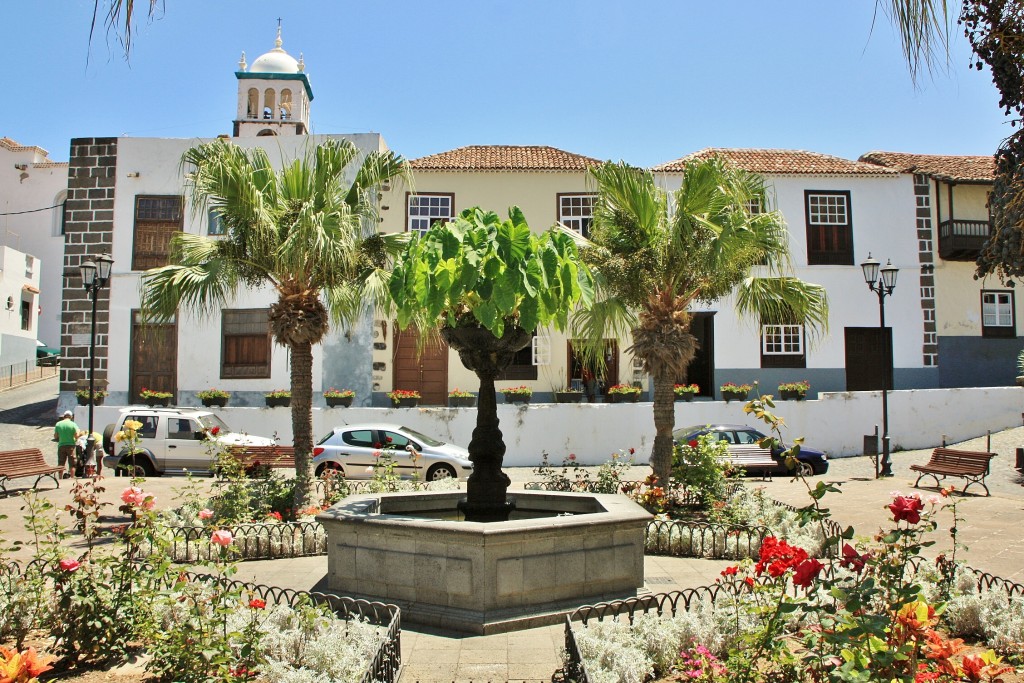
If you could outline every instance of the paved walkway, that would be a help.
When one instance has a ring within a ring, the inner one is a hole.
[[[464,636],[406,627],[402,633],[403,668],[400,683],[419,681],[550,681],[552,673],[561,665],[562,631],[561,625],[491,636]],[[1024,501],[1021,477],[1013,468],[1015,447],[1024,443],[1024,427],[993,434],[991,447],[997,454],[988,483],[993,496],[958,495],[959,539],[969,549],[960,556],[974,567],[1024,583]],[[927,461],[928,451],[912,451],[893,454],[895,478],[875,480],[869,458],[850,458],[831,461],[829,473],[820,480],[839,484],[842,494],[830,494],[823,500],[839,523],[854,526],[859,536],[870,536],[892,519],[886,507],[894,490],[911,491],[914,478],[908,465]],[[0,394],[0,438],[4,448],[40,447],[50,460],[55,460],[55,449],[49,440],[52,433],[52,401],[32,398],[21,406],[4,403],[16,400],[11,391]],[[313,588],[326,575],[326,556],[240,563],[237,579],[306,590]],[[728,563],[652,556],[645,558],[646,589],[657,593],[710,584]],[[0,497],[0,534],[6,541],[31,539],[22,527],[20,496]],[[764,482],[752,478],[747,485],[764,487],[771,497],[800,506],[810,501],[803,486],[784,477]],[[159,506],[170,505],[186,482],[181,476],[150,479],[144,487],[157,495]],[[105,479],[102,499],[113,504],[105,509],[103,522],[123,522],[116,510],[124,479]],[[939,529],[929,554],[950,553],[951,513],[946,510],[938,512]],[[68,481],[57,491],[47,482],[39,494],[59,510],[70,501]],[[509,470],[514,488],[537,478],[528,467]],[[975,450],[985,450],[987,441],[982,437],[955,446]],[[650,470],[638,466],[628,478],[642,478]],[[43,384],[21,390],[45,394],[48,389]],[[208,488],[210,480],[198,480],[199,487]],[[920,490],[925,496],[935,491]]]

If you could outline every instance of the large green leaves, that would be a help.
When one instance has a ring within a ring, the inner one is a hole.
[[[590,271],[578,261],[575,244],[569,235],[553,229],[540,235],[533,235],[519,207],[511,207],[508,220],[502,221],[496,213],[474,208],[465,210],[452,222],[435,224],[422,237],[413,239],[397,261],[388,287],[402,328],[411,324],[424,329],[440,326],[454,327],[479,325],[501,338],[506,324],[514,324],[530,332],[549,323],[564,330],[570,313],[575,307],[590,305],[594,289]]]

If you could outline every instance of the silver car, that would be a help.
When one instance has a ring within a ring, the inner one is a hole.
[[[403,479],[415,478],[432,481],[451,477],[465,482],[474,471],[467,449],[437,440],[407,427],[389,423],[373,423],[337,427],[320,440],[313,452],[313,464],[316,475],[320,476],[330,468],[349,479],[369,479],[373,477],[375,466],[379,465],[382,453],[388,452],[394,460],[396,474]],[[420,456],[414,459],[413,450]]]

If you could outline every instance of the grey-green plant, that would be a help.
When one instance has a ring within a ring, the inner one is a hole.
[[[313,347],[322,341],[333,323],[352,327],[383,294],[389,257],[405,242],[405,234],[379,234],[377,189],[385,182],[409,176],[405,159],[391,151],[364,153],[347,139],[332,139],[315,146],[310,143],[296,159],[283,160],[279,171],[263,148],[246,148],[223,139],[188,149],[182,160],[193,211],[203,214],[210,210],[222,218],[228,233],[216,238],[180,231],[171,238],[169,264],[143,273],[141,307],[147,320],[163,321],[187,311],[201,317],[217,315],[241,294],[264,287],[277,298],[269,308],[269,328],[275,341],[289,350],[292,431],[297,482],[295,506],[300,509],[311,503],[312,403]]]

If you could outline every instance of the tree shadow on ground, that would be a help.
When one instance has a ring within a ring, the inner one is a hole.
[[[51,427],[57,422],[56,407],[57,403],[56,398],[46,399],[46,400],[24,405],[9,409],[0,411],[0,424],[14,424],[26,426]]]

